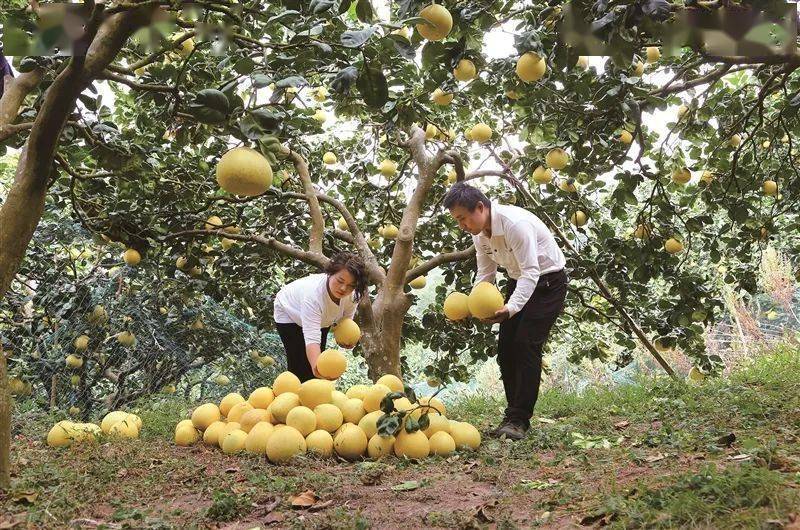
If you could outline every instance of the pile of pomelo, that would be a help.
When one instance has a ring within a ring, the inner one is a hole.
[[[142,420],[138,415],[119,410],[108,412],[99,425],[92,423],[78,423],[65,420],[57,422],[48,433],[47,440],[48,445],[52,447],[67,447],[77,443],[86,442],[95,442],[104,434],[114,438],[138,438],[142,425]]]
[[[240,393],[229,393],[218,403],[206,403],[195,408],[190,419],[179,421],[175,431],[175,444],[185,447],[199,442],[218,447],[226,454],[245,452],[266,455],[271,462],[284,462],[307,452],[323,456],[338,456],[345,459],[378,458],[389,455],[419,459],[434,455],[447,456],[459,449],[477,449],[481,441],[480,432],[471,424],[447,419],[445,405],[435,397],[423,397],[419,399],[395,375],[384,375],[373,385],[355,385],[343,392],[335,388],[335,381],[346,369],[345,357],[338,350],[326,350],[319,358],[317,369],[325,379],[312,379],[302,383],[292,372],[278,374],[271,387],[261,387],[252,391],[246,400]]]

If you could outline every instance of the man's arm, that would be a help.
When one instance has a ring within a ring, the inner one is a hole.
[[[490,283],[494,283],[497,270],[497,265],[480,247],[476,238],[472,240],[475,242],[477,266],[477,272],[475,284],[485,281]]]
[[[538,252],[536,235],[534,226],[526,222],[518,222],[506,231],[506,239],[520,267],[521,274],[513,294],[506,305],[509,311],[509,318],[521,310],[533,294],[541,273],[538,260]]]

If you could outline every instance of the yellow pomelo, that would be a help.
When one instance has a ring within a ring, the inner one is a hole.
[[[480,432],[472,425],[466,422],[456,422],[451,420],[450,423],[451,428],[450,433],[455,443],[457,449],[469,449],[476,450],[480,446],[481,440]]]
[[[241,429],[248,434],[255,425],[261,422],[267,422],[268,414],[265,409],[258,409],[254,408],[243,413],[238,422],[241,424]]]
[[[348,398],[340,408],[343,416],[343,421],[351,423],[358,424],[365,414],[366,413],[363,407],[363,400],[356,398]]]
[[[273,179],[272,169],[267,159],[255,150],[245,147],[237,147],[229,151],[222,156],[216,166],[216,178],[219,185],[222,189],[234,195],[253,196],[262,194],[271,186]]]
[[[217,405],[213,403],[207,403],[196,408],[193,412],[191,418],[195,427],[201,430],[205,429],[214,422],[221,420],[221,414]]]
[[[361,337],[361,332],[359,326],[351,319],[347,318],[339,321],[334,328],[334,338],[339,346],[347,348],[353,348]]]
[[[447,415],[446,414],[446,406],[437,398],[435,397],[421,396],[418,401],[420,405],[423,405],[422,410],[431,414],[439,413],[443,416]]]
[[[346,395],[342,392],[338,390],[333,390],[331,394],[331,399],[330,403],[340,409],[346,401],[348,399]]]
[[[416,25],[417,30],[423,38],[432,41],[436,41],[444,39],[451,31],[453,24],[453,20],[449,11],[444,6],[437,4],[431,4],[420,11],[418,16],[426,21]]]
[[[676,254],[680,252],[684,249],[683,244],[675,238],[670,238],[665,242],[664,247],[667,252],[671,254]]]
[[[421,289],[425,287],[427,282],[426,277],[427,276],[418,276],[409,282],[409,286],[413,289]]]
[[[441,106],[445,106],[450,104],[453,100],[454,96],[452,93],[447,93],[443,92],[440,88],[434,90],[431,96],[431,100],[436,104]]]
[[[73,425],[71,432],[73,441],[77,443],[87,442],[91,443],[96,441],[102,435],[102,431],[99,426],[92,423],[77,423]]]
[[[288,412],[285,422],[287,426],[295,428],[299,432],[305,437],[317,428],[316,421],[316,415],[311,409],[305,406],[298,406],[293,408]]]
[[[578,210],[570,216],[570,222],[574,225],[578,227],[584,226],[587,222],[588,218],[585,212]]]
[[[126,419],[132,420],[135,424],[137,428],[137,429],[141,431],[142,427],[142,421],[140,417],[138,415],[130,413]]]
[[[317,370],[322,377],[332,380],[337,379],[346,371],[347,366],[347,362],[343,354],[337,350],[333,349],[328,349],[322,352],[317,361]]]
[[[218,446],[221,448],[224,440],[228,433],[237,430],[241,430],[241,424],[237,422],[227,422],[224,426],[219,432],[217,442],[218,440]]]
[[[176,445],[181,446],[189,446],[200,440],[200,432],[191,425],[185,425],[176,430],[174,440]]]
[[[470,132],[471,139],[480,143],[484,143],[491,139],[493,132],[490,126],[484,123],[478,123],[471,128]]]
[[[450,430],[450,425],[449,420],[443,415],[428,413],[429,423],[429,427],[424,431],[425,435],[431,438],[435,433],[440,432],[445,432],[449,434]]]
[[[443,307],[443,311],[447,319],[454,321],[458,321],[471,316],[468,301],[469,296],[463,293],[454,292],[446,297]]]
[[[576,66],[577,66],[583,69],[587,69],[589,65],[589,61],[587,56],[579,56],[578,61],[577,59]]]
[[[632,143],[633,139],[633,135],[628,131],[626,130],[622,130],[619,134],[618,138],[620,142],[627,145],[628,144]]]
[[[644,63],[638,61],[634,63],[633,62],[632,66],[634,73],[637,77],[641,77],[643,75],[645,67]]]
[[[340,217],[337,222],[337,228],[343,231],[348,231],[349,227],[346,220],[343,216],[340,216]]]
[[[219,446],[219,436],[221,432],[225,429],[226,424],[222,421],[215,421],[207,427],[203,433],[203,442],[208,445]]]
[[[299,378],[291,372],[285,371],[278,375],[275,379],[272,388],[275,397],[279,396],[284,393],[289,392],[297,394],[301,385]]]
[[[75,339],[74,344],[75,349],[79,351],[85,350],[88,348],[89,338],[87,335],[81,335]]]
[[[139,432],[134,421],[130,419],[125,419],[112,425],[108,433],[111,436],[117,438],[138,438]]]
[[[228,238],[222,238],[221,241],[222,248],[226,251],[236,244],[236,241],[232,239]]]
[[[286,462],[296,455],[305,453],[307,448],[305,439],[301,433],[292,427],[286,426],[280,428],[276,428],[267,440],[266,449],[267,456],[271,462],[276,463]]]
[[[298,395],[290,392],[286,392],[277,396],[270,406],[269,410],[274,419],[279,423],[285,423],[287,415],[292,409],[300,405],[300,400]]]
[[[374,384],[367,392],[363,400],[363,404],[365,411],[370,412],[379,411],[381,400],[391,391],[388,386],[381,384]]]
[[[141,259],[141,254],[137,250],[132,248],[128,248],[123,254],[123,260],[125,264],[132,267],[136,266],[140,263]]]
[[[367,437],[364,431],[357,426],[350,424],[344,424],[341,429],[334,437],[334,449],[340,457],[350,460],[354,460],[363,456],[366,451],[368,443]]]
[[[395,239],[399,233],[399,229],[393,224],[389,224],[382,227],[381,236],[388,239]]]
[[[388,387],[391,391],[396,392],[404,392],[404,387],[403,383],[401,379],[395,375],[391,374],[385,374],[379,378],[376,382],[376,384],[384,385]]]
[[[252,404],[251,406],[249,402],[243,401],[240,403],[238,403],[231,408],[227,416],[227,422],[239,422],[244,414],[249,411],[253,410]]]
[[[68,421],[60,421],[52,427],[47,436],[47,444],[51,447],[68,447],[72,442],[72,429],[73,423]]]
[[[321,430],[316,430],[307,435],[306,440],[307,451],[310,453],[315,453],[321,456],[328,457],[333,455],[333,447],[334,441],[329,431],[319,429]]]
[[[83,359],[79,356],[71,354],[65,358],[65,362],[66,366],[73,368],[80,368],[83,364]]]
[[[466,82],[471,80],[475,78],[477,74],[477,70],[475,64],[471,60],[467,59],[460,59],[456,67],[453,71],[454,77],[459,81]]]
[[[697,368],[696,366],[692,366],[687,376],[688,380],[696,382],[703,381],[706,377],[704,373]]]
[[[489,318],[494,316],[497,310],[501,309],[505,303],[502,295],[498,289],[493,284],[486,282],[480,282],[474,286],[468,297],[468,307],[471,315],[477,318]]]
[[[321,404],[331,402],[332,392],[335,384],[331,381],[320,379],[311,379],[303,383],[298,391],[298,395],[301,403],[308,408],[312,409]]]
[[[403,396],[404,397],[397,398],[393,400],[393,405],[394,403],[395,410],[402,412],[407,411],[415,407],[410,401],[407,397]]]
[[[386,177],[390,177],[395,175],[398,167],[397,163],[389,159],[384,159],[379,164],[378,168],[381,174]]]
[[[454,452],[456,447],[454,439],[448,432],[443,431],[439,431],[434,433],[429,440],[430,450],[431,454],[442,456],[448,456]]]
[[[204,226],[204,230],[217,230],[222,228],[223,222],[219,216],[212,215],[205,221]]]
[[[763,193],[769,196],[773,196],[777,195],[778,188],[777,183],[773,180],[767,180],[762,184]]]
[[[254,408],[261,409],[266,409],[271,404],[274,399],[274,395],[272,389],[268,387],[259,387],[250,394],[248,401]]]
[[[234,429],[226,434],[223,439],[221,446],[223,453],[228,454],[235,454],[244,450],[247,437],[247,433],[239,429]]]
[[[219,411],[223,416],[227,417],[231,409],[236,405],[244,402],[245,400],[241,394],[237,393],[230,393],[224,396],[219,405]]]
[[[688,183],[691,179],[691,175],[690,171],[686,168],[681,168],[674,170],[671,176],[673,182],[677,183],[682,185]]]
[[[274,427],[270,422],[262,421],[253,426],[247,435],[245,442],[245,449],[248,453],[259,454],[265,454],[266,450],[266,446],[269,436],[274,432]]]
[[[383,416],[383,411],[377,410],[364,415],[358,423],[358,427],[365,433],[369,439],[377,433],[377,422],[380,417]]]
[[[539,165],[534,171],[531,176],[532,179],[536,184],[541,185],[550,183],[553,179],[553,175],[551,170]]]
[[[108,434],[112,426],[118,422],[127,419],[129,413],[119,410],[109,412],[105,415],[101,423],[101,429],[103,433]]]
[[[366,396],[367,392],[371,387],[371,385],[360,384],[356,384],[349,389],[345,393],[348,398],[355,398],[363,400]]]
[[[395,438],[394,436],[384,437],[378,434],[374,434],[369,440],[367,449],[367,453],[370,458],[377,459],[390,455],[394,451]]]
[[[648,64],[651,64],[659,60],[661,56],[660,48],[654,46],[646,47],[646,59]]]
[[[331,152],[326,152],[323,156],[323,162],[327,165],[332,165],[337,163],[337,158],[335,154]]]
[[[560,170],[566,167],[569,163],[569,156],[564,149],[556,148],[551,150],[546,154],[545,161],[547,166],[553,169]]]
[[[538,55],[532,52],[527,52],[520,57],[516,64],[516,73],[520,79],[526,82],[534,82],[539,80],[545,75],[547,67],[546,62]]]
[[[742,139],[741,140],[741,135],[737,134],[733,134],[729,139],[728,142],[729,146],[733,148],[737,148],[741,143]]]
[[[404,457],[416,459],[420,459],[429,456],[430,450],[430,445],[427,436],[421,431],[416,431],[408,434],[405,429],[401,429],[396,438],[394,449],[395,454],[399,457]]]
[[[335,431],[344,423],[344,417],[342,411],[334,404],[325,403],[317,406],[313,411],[316,418],[316,428],[331,432]]]

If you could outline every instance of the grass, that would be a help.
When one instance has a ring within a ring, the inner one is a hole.
[[[14,490],[0,498],[0,526],[16,516],[34,528],[67,528],[73,520],[86,519],[131,527],[194,528],[232,524],[247,528],[271,524],[293,528],[480,527],[491,524],[503,528],[608,524],[612,528],[756,528],[789,523],[800,502],[800,352],[782,346],[726,379],[712,379],[696,386],[664,378],[643,379],[630,386],[590,389],[579,395],[550,390],[540,396],[529,437],[518,443],[484,437],[480,451],[415,463],[391,458],[381,462],[348,463],[304,457],[289,465],[275,466],[255,456],[227,456],[207,447],[176,448],[171,442],[174,425],[188,414],[189,405],[167,397],[137,405],[145,426],[140,440],[52,450],[41,444],[42,435],[57,418],[29,410],[15,416],[13,450]],[[447,405],[449,417],[470,421],[484,431],[500,418],[505,403],[478,394]],[[318,511],[291,509],[291,497],[311,488],[325,505]],[[392,487],[415,480],[421,486],[407,490]]]

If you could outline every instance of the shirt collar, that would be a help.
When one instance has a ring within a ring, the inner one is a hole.
[[[491,227],[492,237],[504,235],[504,228],[501,220],[499,211],[500,205],[496,202],[492,201],[490,210],[491,220]]]

